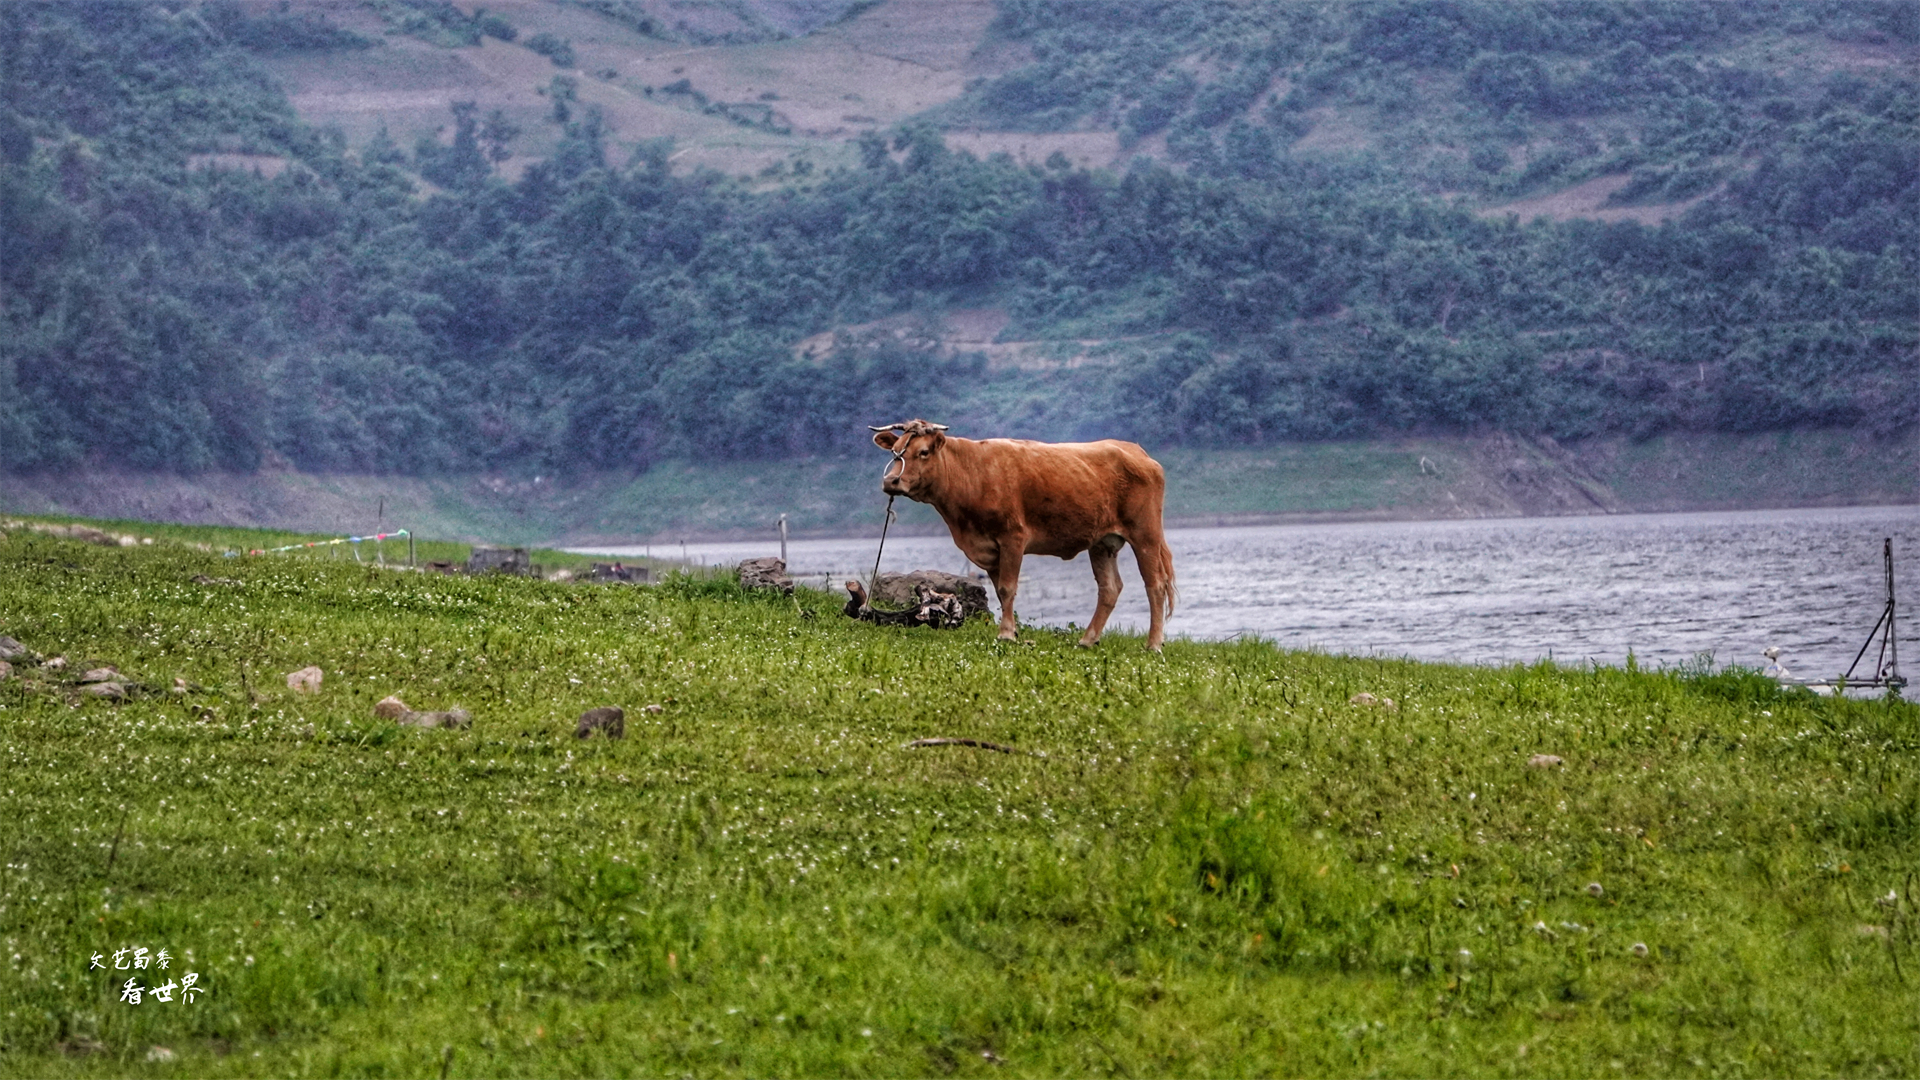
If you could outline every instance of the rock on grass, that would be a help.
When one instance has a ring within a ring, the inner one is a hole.
[[[450,729],[471,727],[471,716],[465,709],[456,708],[451,710],[422,712],[408,711],[398,718],[398,722],[405,725],[429,729],[445,728]]]
[[[580,715],[575,733],[577,738],[588,738],[597,731],[602,732],[610,739],[620,739],[624,737],[624,710],[616,706],[606,706],[587,710]]]
[[[786,564],[778,558],[768,557],[745,560],[738,565],[739,583],[743,589],[752,590],[761,589],[776,590],[789,595],[794,592],[794,584],[786,573]]]

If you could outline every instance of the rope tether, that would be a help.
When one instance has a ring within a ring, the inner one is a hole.
[[[889,527],[895,518],[893,504],[896,497],[890,495],[885,514],[882,534],[877,552],[869,587],[871,592],[876,595],[878,591],[878,572]]]

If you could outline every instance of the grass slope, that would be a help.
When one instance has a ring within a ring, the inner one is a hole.
[[[1920,854],[1920,712],[1910,705],[1811,698],[1738,673],[1474,669],[1282,652],[1260,642],[1170,645],[1161,657],[1118,635],[1091,652],[1047,631],[999,645],[983,623],[945,634],[881,630],[840,618],[824,595],[768,600],[690,578],[652,590],[407,575],[336,564],[222,559],[173,543],[113,551],[18,532],[0,543],[0,632],[69,661],[65,674],[22,661],[0,685],[0,752],[4,757],[0,1073],[12,1075],[1357,1075],[1911,1075],[1920,1070],[1920,960],[1911,895]],[[125,1002],[115,951],[164,948],[210,990],[195,1003]],[[114,704],[78,698],[59,680],[103,660],[161,687],[179,675],[205,689]],[[418,731],[371,719],[372,702],[397,690],[416,708],[469,707],[471,731]],[[629,709],[627,740],[576,742],[573,715],[608,702]],[[901,745],[920,736],[976,736],[1047,756]],[[318,696],[293,696],[278,675],[310,663],[327,671]],[[1394,710],[1348,704],[1362,690],[1398,700]],[[1561,768],[1528,768],[1539,751],[1565,757]]]

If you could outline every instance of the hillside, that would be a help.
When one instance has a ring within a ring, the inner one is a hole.
[[[1551,438],[1566,446],[1820,430],[1898,459],[1920,418],[1920,178],[1914,9],[1902,4],[1671,5],[1493,4],[687,4],[542,0],[479,9],[420,0],[278,4],[8,5],[0,14],[9,104],[0,127],[7,331],[0,343],[0,471],[46,477],[88,470],[576,478],[679,460],[704,464],[860,455],[864,424],[929,414],[975,434],[1133,438],[1161,451],[1411,438]]]

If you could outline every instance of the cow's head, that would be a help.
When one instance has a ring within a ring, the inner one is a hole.
[[[888,495],[922,499],[936,475],[940,449],[945,441],[946,426],[915,419],[906,422],[873,428],[875,444],[894,455],[883,476],[882,491]]]

